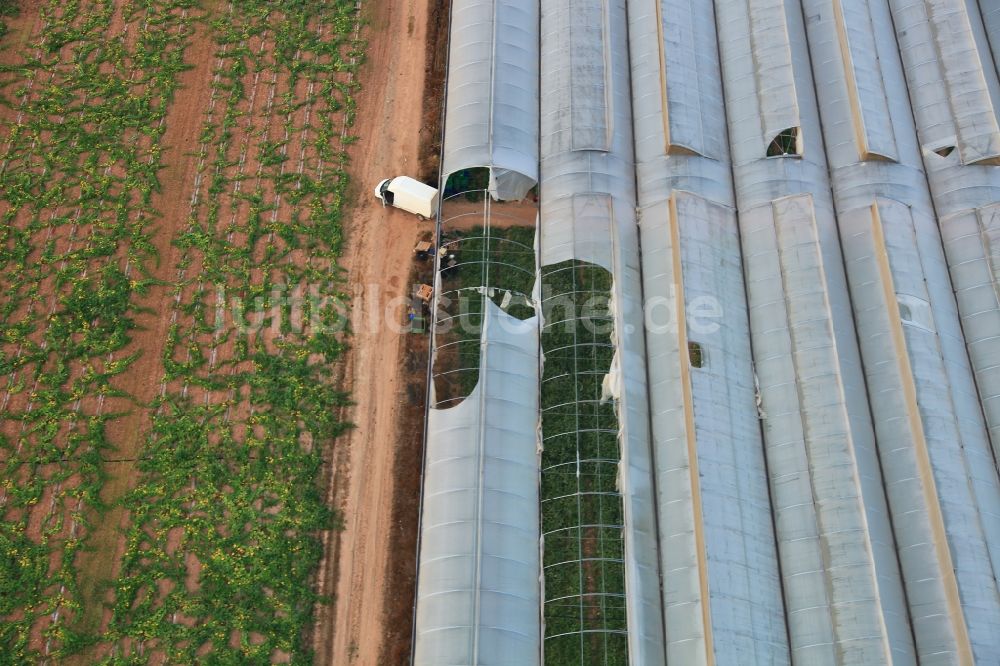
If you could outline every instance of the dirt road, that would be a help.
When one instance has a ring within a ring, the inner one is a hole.
[[[353,200],[358,203],[348,217],[348,240],[343,265],[353,292],[353,328],[345,385],[357,406],[346,416],[355,425],[353,432],[337,445],[331,503],[343,512],[344,531],[330,535],[325,545],[326,559],[318,577],[320,592],[334,598],[332,605],[319,609],[315,638],[316,664],[383,664],[384,654],[393,654],[393,660],[403,659],[400,646],[386,651],[386,637],[400,628],[386,625],[409,621],[410,598],[403,589],[391,609],[385,600],[393,600],[394,571],[400,567],[397,556],[413,566],[412,542],[399,538],[396,485],[409,485],[405,492],[412,495],[413,484],[397,484],[397,460],[413,467],[412,455],[396,449],[412,445],[414,433],[400,433],[413,398],[413,374],[423,384],[422,365],[404,357],[415,353],[400,330],[405,311],[403,300],[410,292],[412,247],[432,227],[399,210],[385,209],[369,193],[379,179],[403,174],[420,175],[427,169],[421,162],[421,138],[426,162],[427,142],[436,122],[436,111],[424,113],[427,42],[435,42],[437,21],[430,21],[431,0],[369,1],[363,10],[368,25],[362,34],[368,43],[367,62],[359,76],[363,91],[358,95],[358,120],[352,133],[360,137],[352,152]]]

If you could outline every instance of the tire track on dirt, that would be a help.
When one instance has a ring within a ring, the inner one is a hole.
[[[342,263],[353,291],[351,351],[346,367],[344,384],[356,406],[344,418],[354,425],[332,458],[334,468],[328,502],[342,513],[344,530],[324,535],[325,559],[318,577],[319,592],[331,598],[330,605],[319,607],[314,638],[317,665],[381,664],[389,636],[400,628],[387,625],[391,616],[397,623],[402,613],[408,626],[413,591],[392,588],[397,559],[412,564],[413,554],[403,538],[401,553],[394,552],[394,541],[401,535],[395,524],[397,494],[405,485],[397,480],[400,473],[419,476],[419,466],[409,470],[397,470],[397,460],[413,461],[401,447],[420,441],[421,432],[403,432],[400,427],[408,408],[407,385],[415,374],[423,384],[423,372],[406,362],[407,349],[402,332],[414,244],[432,228],[401,211],[383,207],[370,194],[370,188],[382,178],[405,174],[420,176],[424,171],[421,159],[428,135],[435,132],[439,115],[433,111],[430,133],[425,124],[425,55],[432,37],[441,38],[429,28],[434,3],[424,0],[400,0],[365,5],[367,58],[359,76],[362,86],[353,133],[361,139],[351,149],[352,200],[356,205],[346,218],[347,245]],[[415,523],[400,528],[415,534]]]

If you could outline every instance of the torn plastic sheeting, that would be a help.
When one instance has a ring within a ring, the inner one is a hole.
[[[541,265],[548,266],[571,260],[583,261],[600,266],[613,274],[612,245],[612,225],[614,201],[612,195],[596,193],[574,195],[558,201],[546,202],[545,213],[540,229],[541,243]]]
[[[641,305],[636,297],[640,291],[636,266],[624,269],[611,253],[621,245],[616,240],[617,218],[611,219],[610,210],[613,204],[609,196],[590,195],[573,198],[578,210],[590,212],[574,218],[587,232],[580,237],[557,223],[549,223],[543,203],[541,245],[543,265],[553,265],[572,260],[587,261],[599,266],[606,263],[612,276],[609,310],[615,324],[611,341],[614,347],[612,365],[603,382],[605,397],[617,400],[621,461],[619,467],[619,483],[625,516],[626,595],[628,606],[629,647],[632,663],[654,664],[662,662],[662,648],[659,590],[655,541],[655,524],[644,383],[645,361],[642,350]],[[554,248],[547,244],[558,238]],[[583,256],[574,256],[575,249]]]
[[[634,615],[629,622],[631,664],[662,664],[663,654],[661,608],[658,587],[660,583],[656,544],[655,499],[649,430],[645,357],[643,341],[641,291],[638,271],[615,262],[609,309],[615,321],[612,337],[614,352],[611,368],[605,382],[608,393],[618,401],[621,460],[619,467],[620,483],[625,513],[627,590],[630,613]]]
[[[547,185],[543,161],[543,204],[540,227],[541,264],[545,267],[572,260],[585,261],[605,268],[612,276],[612,296],[610,305],[615,325],[611,340],[615,348],[612,371],[604,378],[608,394],[617,397],[621,450],[619,481],[625,515],[626,591],[630,657],[631,663],[653,664],[662,663],[663,651],[655,520],[645,387],[645,362],[642,341],[642,318],[634,210],[621,198],[606,194],[583,194],[551,200],[544,192]],[[634,248],[626,260],[624,248]],[[580,158],[585,164],[587,155],[579,153]]]
[[[489,189],[490,195],[495,199],[503,201],[513,201],[523,199],[527,194],[537,183],[536,177],[526,175],[514,169],[506,169],[495,166],[499,159],[490,168]]]
[[[635,182],[626,3],[622,0],[541,0],[542,77],[541,116],[541,266],[549,266],[574,259],[602,266],[611,273],[615,305],[614,334],[620,382],[617,407],[621,449],[620,482],[624,514],[626,612],[630,663],[655,666],[664,662],[662,616],[645,374],[637,230],[635,216]],[[574,39],[600,30],[601,48],[574,49]],[[586,79],[594,87],[586,88],[576,72],[590,72]],[[588,16],[604,25],[581,25]]]

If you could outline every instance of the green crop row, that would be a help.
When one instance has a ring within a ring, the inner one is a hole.
[[[616,487],[619,457],[618,422],[614,403],[603,399],[602,381],[612,365],[613,350],[610,334],[613,319],[607,304],[612,278],[605,269],[582,261],[570,261],[542,268],[542,308],[545,322],[540,336],[545,360],[540,395],[542,414],[541,528],[543,533],[545,660],[546,665],[627,664],[622,501]]]
[[[164,353],[163,396],[153,404],[152,427],[144,445],[138,487],[124,500],[132,518],[120,574],[115,582],[110,664],[132,664],[165,659],[169,663],[268,663],[279,656],[293,663],[311,662],[305,639],[317,598],[311,583],[322,553],[320,531],[336,528],[339,520],[326,506],[319,487],[325,452],[347,426],[337,418],[348,397],[337,388],[332,369],[346,347],[336,331],[295,325],[289,304],[271,300],[276,289],[285,297],[294,286],[313,288],[316,300],[303,304],[303,319],[332,324],[338,318],[339,277],[335,264],[342,245],[341,209],[347,187],[344,127],[353,120],[353,72],[360,47],[351,39],[357,18],[353,2],[322,2],[245,0],[210,24],[219,59],[213,90],[217,108],[201,128],[204,192],[176,244],[183,252],[174,289],[176,315]],[[257,298],[267,313],[259,329],[243,327],[239,316],[217,320],[216,300],[222,289],[230,301],[251,305]]]
[[[7,33],[8,29],[5,18],[16,17],[19,13],[19,8],[16,0],[0,0],[0,40]]]
[[[20,64],[2,68],[2,100],[15,106],[16,119],[6,123],[0,136],[0,272],[6,287],[0,310],[3,439],[0,443],[0,512],[0,649],[7,663],[31,663],[46,654],[56,659],[73,654],[95,638],[76,632],[67,620],[82,608],[74,560],[84,545],[89,525],[100,513],[108,425],[121,415],[104,411],[104,399],[122,396],[115,383],[134,361],[134,355],[122,355],[135,330],[136,302],[151,284],[145,270],[154,259],[150,227],[156,216],[149,200],[158,187],[159,147],[167,105],[176,88],[190,31],[189,1],[133,0],[121,12],[132,39],[106,33],[116,7],[110,0],[50,0],[40,7],[43,28]],[[41,644],[30,635],[41,626]]]

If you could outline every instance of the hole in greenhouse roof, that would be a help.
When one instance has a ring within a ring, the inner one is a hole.
[[[474,167],[457,171],[449,175],[445,184],[442,199],[447,199],[461,193],[470,202],[482,201],[486,197],[489,185],[490,170],[486,167]]]
[[[915,327],[930,332],[934,331],[934,321],[929,302],[921,298],[915,296],[904,294],[897,294],[898,309],[901,322],[905,325]]]
[[[706,360],[706,356],[703,348],[700,343],[694,342],[688,342],[688,350],[691,367],[700,368],[704,367]]]
[[[437,241],[437,299],[434,312],[435,344],[432,377],[434,388],[434,407],[440,409],[457,405],[470,395],[480,380],[482,337],[486,309],[491,302],[509,316],[519,320],[526,320],[536,315],[533,293],[537,270],[534,244],[537,207],[531,202],[498,203],[490,201],[486,191],[472,189],[457,192],[442,202],[442,229]],[[461,177],[480,178],[486,171],[474,169],[453,174],[447,181],[461,184]]]
[[[800,131],[798,127],[791,127],[780,132],[772,139],[768,146],[766,153],[768,157],[789,156],[799,156],[802,154],[800,137]]]
[[[613,275],[603,267],[580,260],[570,260],[542,267],[542,307],[544,312],[540,343],[545,361],[540,395],[543,448],[540,493],[540,522],[543,533],[544,631],[546,663],[575,664],[628,664],[628,627],[625,614],[624,507],[618,488],[618,469],[621,459],[617,405],[604,399],[603,380],[613,367],[615,351],[612,316],[603,305],[594,308],[595,299],[604,303],[610,296]]]
[[[955,148],[955,146],[943,146],[932,151],[940,157],[947,157],[951,155]]]

